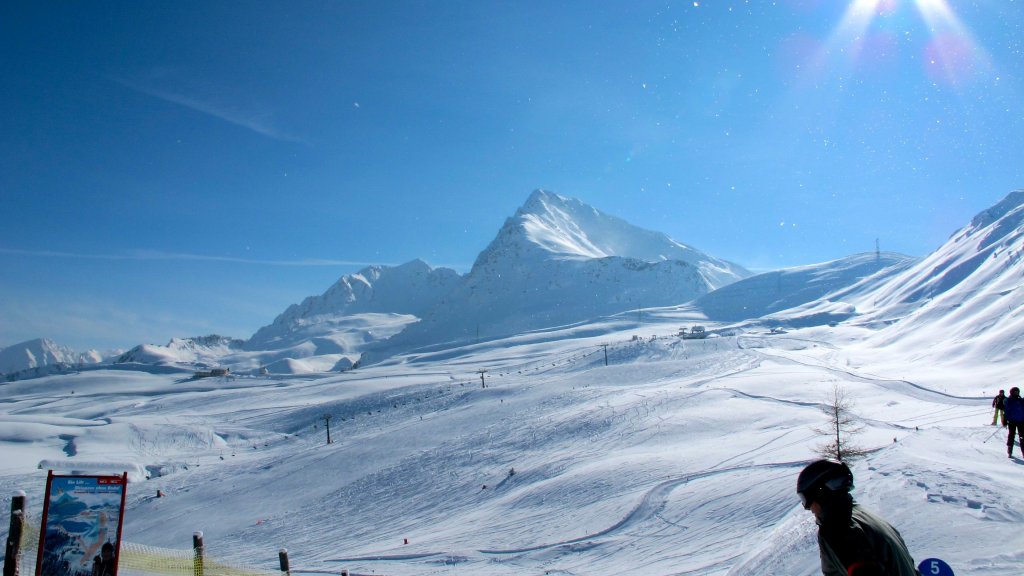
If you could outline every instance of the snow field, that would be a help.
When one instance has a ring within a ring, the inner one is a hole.
[[[608,325],[591,327],[579,338],[522,337],[342,374],[190,381],[180,375],[98,371],[8,384],[0,408],[0,490],[24,489],[38,511],[46,471],[35,469],[39,461],[134,463],[152,477],[130,483],[124,538],[160,547],[189,547],[192,531],[203,530],[212,555],[274,567],[278,548],[288,547],[294,568],[400,575],[427,574],[816,574],[817,562],[813,523],[792,492],[796,474],[821,440],[811,429],[826,422],[818,408],[836,383],[845,388],[868,427],[858,442],[878,450],[854,467],[857,499],[890,520],[903,534],[916,560],[940,556],[963,574],[1013,573],[1024,542],[1012,529],[1021,519],[1022,462],[1005,458],[1004,435],[991,436],[989,404],[965,378],[960,388],[941,392],[914,378],[914,365],[889,378],[874,365],[849,363],[848,332],[810,329],[769,336],[751,334],[694,341],[647,337],[671,332],[671,325],[647,325],[642,343]],[[332,444],[327,445],[322,415],[331,414]],[[478,369],[486,369],[487,388],[480,388]],[[609,343],[606,368],[601,343]]]

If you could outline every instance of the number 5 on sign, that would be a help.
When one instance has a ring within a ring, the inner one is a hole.
[[[953,571],[947,563],[939,559],[933,558],[923,560],[919,565],[918,569],[923,576],[955,576]]]

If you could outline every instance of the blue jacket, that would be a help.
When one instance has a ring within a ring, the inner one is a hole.
[[[1004,411],[1007,422],[1024,423],[1024,398],[1011,396],[1008,396],[1005,401],[1004,406]]]

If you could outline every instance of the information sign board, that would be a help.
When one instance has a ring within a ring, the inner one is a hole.
[[[51,470],[48,474],[35,576],[116,576],[127,481],[127,472],[120,476],[56,476]]]

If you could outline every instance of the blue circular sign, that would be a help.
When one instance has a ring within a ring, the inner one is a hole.
[[[955,576],[951,567],[945,562],[936,558],[929,558],[924,560],[919,564],[918,569],[923,576]]]

